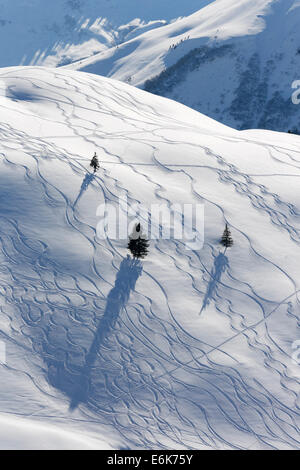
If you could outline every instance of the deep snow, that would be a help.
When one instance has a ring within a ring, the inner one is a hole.
[[[130,83],[153,93],[173,99],[193,108],[219,121],[238,129],[260,128],[278,131],[286,131],[294,127],[300,128],[299,107],[292,103],[292,82],[299,80],[300,58],[300,3],[296,0],[215,0],[173,23],[164,25],[133,38],[128,37],[117,47],[113,47],[93,56],[66,66],[67,68],[89,72],[107,76]]]
[[[104,440],[113,448],[147,448],[282,449],[299,448],[299,365],[292,362],[293,342],[299,339],[299,293],[300,137],[266,131],[236,131],[179,104],[113,80],[63,69],[17,67],[0,70],[1,154],[0,165],[0,340],[6,343],[7,363],[0,365],[0,413],[33,421],[44,428],[58,426],[66,433],[84,435],[101,446]],[[105,201],[113,204],[127,196],[130,206],[139,201],[147,207],[152,203],[205,203],[205,243],[202,250],[189,251],[179,240],[151,240],[149,256],[141,263],[127,259],[126,240],[101,239],[96,236],[97,207]],[[219,241],[227,221],[235,244],[224,253]],[[102,167],[95,176],[90,173],[89,161],[96,149]],[[36,428],[28,426],[28,434],[32,428],[32,447],[36,445]],[[84,445],[70,439],[69,447]],[[15,447],[20,448],[23,444],[16,440]]]

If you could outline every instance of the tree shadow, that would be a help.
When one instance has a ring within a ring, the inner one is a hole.
[[[83,194],[88,188],[89,186],[93,181],[95,177],[96,176],[92,173],[90,173],[88,172],[85,176],[83,181],[78,195],[73,205],[73,209],[79,201]]]
[[[93,342],[88,352],[85,357],[85,361],[80,374],[77,378],[77,382],[73,388],[70,406],[70,410],[74,410],[80,403],[84,403],[88,401],[91,370],[96,360],[98,351],[104,343],[106,338],[112,330],[118,318],[120,313],[128,301],[131,291],[134,290],[137,281],[142,272],[142,265],[140,261],[132,258],[128,255],[122,262],[116,277],[115,284],[107,296],[107,301],[104,313],[98,325]]]
[[[225,254],[220,252],[218,256],[215,259],[213,268],[210,274],[211,279],[210,280],[206,292],[203,302],[202,308],[200,313],[209,305],[214,293],[218,283],[219,283],[223,272],[224,272],[229,265],[229,261]]]

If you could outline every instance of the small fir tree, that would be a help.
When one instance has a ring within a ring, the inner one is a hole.
[[[232,246],[233,244],[233,240],[231,236],[231,233],[229,229],[227,224],[226,223],[225,229],[223,233],[223,235],[221,239],[221,244],[227,248]]]
[[[146,257],[148,253],[149,242],[143,235],[142,236],[140,223],[138,223],[135,227],[133,234],[129,237],[128,248],[133,256],[133,257],[138,259],[140,258],[142,259]]]
[[[100,167],[98,159],[96,152],[95,153],[90,163],[90,165],[94,170],[94,174]]]

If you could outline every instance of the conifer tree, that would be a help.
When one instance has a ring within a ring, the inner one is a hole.
[[[221,244],[227,248],[232,246],[233,244],[233,240],[231,236],[231,233],[229,229],[227,224],[226,223],[225,229],[223,233],[223,235],[221,239]]]
[[[93,157],[90,163],[90,165],[94,170],[94,174],[100,167],[98,159],[96,152],[95,152]]]
[[[140,223],[138,223],[135,227],[133,234],[129,237],[128,248],[132,254],[134,258],[140,258],[142,259],[146,257],[148,253],[149,242],[143,235],[142,236]]]

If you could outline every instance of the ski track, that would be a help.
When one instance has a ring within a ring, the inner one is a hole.
[[[74,399],[83,421],[109,424],[130,447],[166,448],[170,446],[244,449],[247,435],[264,448],[300,448],[299,431],[299,381],[288,374],[287,355],[271,336],[267,321],[283,305],[287,305],[287,314],[299,327],[299,318],[289,305],[294,298],[299,305],[297,285],[287,272],[255,250],[248,235],[233,227],[246,239],[250,250],[260,263],[271,264],[287,278],[291,285],[291,296],[277,303],[260,297],[252,286],[235,278],[228,264],[225,270],[225,279],[217,280],[209,300],[230,322],[232,336],[218,346],[211,345],[189,334],[178,321],[172,310],[166,289],[145,267],[121,266],[126,261],[112,240],[97,240],[94,227],[82,220],[74,202],[48,179],[40,164],[43,159],[58,159],[83,179],[87,174],[86,161],[78,154],[70,153],[43,138],[32,137],[3,123],[0,127],[3,148],[2,163],[24,173],[24,180],[39,186],[47,205],[64,211],[65,221],[71,230],[79,233],[93,249],[91,268],[95,279],[79,273],[72,274],[48,257],[45,240],[27,239],[19,228],[17,220],[0,217],[0,248],[3,261],[0,270],[1,314],[10,326],[11,336],[1,330],[1,336],[21,347],[29,364],[33,360],[43,378],[38,378],[28,370],[14,369],[16,373],[26,375],[40,392],[59,402]],[[295,222],[299,216],[297,209],[251,177],[243,173],[209,148],[169,140],[159,135],[161,127],[166,127],[171,122],[150,107],[132,99],[131,95],[120,94],[110,83],[103,92],[105,99],[129,111],[135,106],[140,119],[128,118],[135,130],[126,136],[128,143],[134,138],[151,150],[154,164],[163,172],[174,172],[189,183],[192,196],[213,205],[227,219],[221,206],[206,199],[196,187],[197,182],[187,168],[174,168],[160,161],[156,141],[171,145],[185,145],[202,149],[216,164],[212,169],[224,185],[232,185],[237,193],[249,199],[253,207],[267,215],[272,223],[286,231],[299,249],[300,237]],[[75,135],[98,148],[99,153],[127,166],[151,185],[158,201],[172,202],[164,195],[164,188],[147,173],[147,168],[129,163],[99,144],[98,122],[92,122],[94,130],[87,135],[80,132],[91,128],[76,124],[76,105],[62,94],[66,87],[80,93],[86,105],[81,107],[100,111],[99,101],[82,91],[83,83],[76,77],[71,83],[57,72],[52,73],[65,85],[54,91],[61,98],[55,101],[65,123]],[[275,396],[258,381],[251,383],[245,379],[236,359],[226,351],[226,344],[242,335],[249,347],[255,351],[266,368],[273,371],[281,386],[295,403],[291,408]],[[201,253],[187,251],[181,242],[174,241],[166,252],[163,244],[158,241],[151,244],[151,249],[156,250],[178,271],[178,275],[189,279],[191,287],[201,299],[212,277],[210,269],[201,259]],[[104,293],[107,288],[113,293],[116,288],[101,271],[98,260],[103,249],[110,255],[113,272],[120,276],[128,269],[137,279],[141,275],[150,277],[164,304],[159,312],[149,296],[133,284],[125,288],[124,299],[108,300]],[[98,190],[105,201],[116,200],[125,194],[131,204],[139,202],[108,170],[102,169],[87,185]],[[253,300],[262,319],[250,326],[245,315],[236,309],[231,299],[232,290]],[[20,151],[28,156],[30,166],[16,162],[10,154],[10,142],[20,144]],[[215,419],[211,416],[210,407],[214,407],[218,419],[227,423],[226,435],[220,433]],[[212,355],[214,351],[230,360],[233,366],[222,365]],[[120,310],[115,320],[103,320],[103,311]],[[208,244],[212,265],[218,255],[218,249]],[[101,112],[123,119],[123,115],[102,106]],[[39,79],[27,79],[37,87],[51,84]],[[155,112],[160,126],[155,127],[149,118]],[[278,161],[271,145],[265,144],[270,156]],[[95,288],[93,292],[82,288],[85,280]],[[22,274],[24,265],[31,270],[33,277]],[[98,92],[93,80],[89,79],[91,93]],[[174,128],[186,126],[174,118]],[[125,139],[125,134],[116,132],[113,137]],[[202,282],[193,275],[196,266]],[[290,157],[291,165],[298,168],[296,160]],[[85,186],[77,198],[84,197]],[[71,108],[66,111],[63,104]]]

